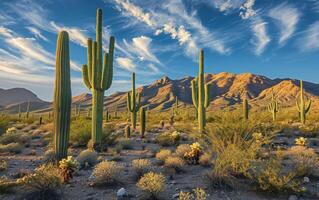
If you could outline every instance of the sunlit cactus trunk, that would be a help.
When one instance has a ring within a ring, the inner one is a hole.
[[[86,86],[91,90],[92,94],[92,140],[93,146],[95,150],[100,150],[101,146],[103,119],[104,92],[110,88],[112,83],[113,75],[113,62],[114,46],[115,40],[113,36],[110,37],[109,45],[109,49],[108,53],[104,52],[104,58],[103,60],[102,37],[102,10],[98,9],[96,18],[96,41],[92,41],[89,37],[87,44],[87,65],[83,65],[82,72],[83,76],[83,80]]]
[[[129,91],[127,95],[127,106],[128,110],[131,114],[131,122],[133,129],[136,129],[136,125],[137,119],[136,121],[137,113],[140,108],[140,94],[136,94],[135,89],[135,73],[132,73],[132,88],[131,95]]]
[[[205,84],[204,75],[204,54],[203,49],[200,49],[199,58],[199,70],[197,80],[193,79],[191,83],[192,91],[192,98],[193,104],[195,107],[197,111],[197,115],[198,123],[199,133],[204,133],[206,124],[206,109],[209,105],[210,101],[209,96],[210,96],[209,89],[209,85]]]
[[[305,97],[303,91],[303,82],[304,81],[300,80],[300,90],[299,99],[300,97],[299,103],[297,99],[296,103],[299,114],[299,118],[300,116],[301,123],[305,124],[306,120],[306,116],[308,112],[309,112],[311,107],[311,102],[312,104],[311,100],[308,100],[306,104],[305,99]]]
[[[274,96],[273,92],[272,94],[272,99],[268,106],[268,111],[271,112],[273,120],[274,121],[276,121],[277,117],[277,113],[279,112],[278,103]]]
[[[57,161],[67,157],[67,152],[69,137],[70,126],[71,108],[71,94],[70,71],[69,46],[69,40],[68,33],[64,31],[59,33],[57,42],[56,55],[56,63],[55,80],[54,99],[53,103],[54,119],[54,148]]]
[[[144,107],[143,106],[140,110],[140,128],[141,138],[144,138],[145,137],[146,121],[146,112]]]

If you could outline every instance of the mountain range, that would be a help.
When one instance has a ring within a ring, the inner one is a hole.
[[[230,106],[235,106],[240,103],[244,97],[248,98],[251,105],[262,106],[266,106],[273,93],[279,102],[287,106],[295,105],[296,99],[300,90],[300,85],[299,80],[291,79],[271,79],[264,76],[249,73],[235,74],[223,72],[218,74],[205,74],[206,83],[210,84],[210,97],[211,101],[209,109],[218,109]],[[168,109],[174,104],[177,97],[181,105],[187,106],[192,105],[191,90],[190,85],[194,77],[186,77],[177,80],[173,80],[166,76],[149,84],[137,88],[137,92],[141,93],[141,101],[142,105],[147,105],[149,109],[162,110]],[[44,101],[39,98],[32,92],[22,88],[7,89],[9,90],[0,89],[0,109],[6,112],[13,113],[17,112],[18,103],[22,105],[22,110],[26,107],[27,101],[31,101],[31,110],[42,112],[51,110],[52,103]],[[126,92],[118,92],[105,97],[105,108],[111,111],[115,109],[122,110],[126,110]],[[308,82],[304,82],[305,93],[307,97],[317,101],[319,97],[319,84]],[[74,105],[81,105],[82,109],[91,106],[91,94],[84,93],[73,97],[72,101]]]

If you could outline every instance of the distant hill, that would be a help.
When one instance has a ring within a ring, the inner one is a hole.
[[[247,96],[250,100],[250,104],[258,106],[264,106],[268,104],[272,93],[273,92],[280,103],[288,106],[290,105],[294,105],[300,89],[298,80],[288,79],[271,79],[264,76],[249,73],[237,74],[227,73],[223,72],[218,74],[206,74],[205,77],[206,82],[211,85],[210,90],[211,105],[208,109],[218,109],[230,106],[235,106],[242,102],[243,97]],[[173,80],[166,76],[164,77],[148,85],[137,88],[137,92],[141,93],[141,101],[142,105],[147,105],[149,109],[162,110],[170,108],[175,102],[176,96],[179,100],[180,104],[187,105],[192,105],[191,90],[190,85],[194,77],[186,77],[177,80]],[[111,111],[117,109],[122,110],[126,109],[126,92],[118,92],[105,97],[105,109],[109,109]],[[81,104],[81,108],[91,107],[91,94],[85,93],[72,97],[73,106]],[[305,93],[310,99],[318,100],[319,96],[319,84],[304,82]],[[34,94],[29,94],[29,98],[33,97],[33,102],[37,102],[41,104],[41,111],[46,111],[50,110],[51,104],[46,102],[47,107],[43,107],[42,100],[38,99]],[[11,100],[15,96],[19,96],[19,94],[12,94]],[[19,90],[13,89],[12,90],[17,92]],[[21,97],[22,101],[27,101]]]

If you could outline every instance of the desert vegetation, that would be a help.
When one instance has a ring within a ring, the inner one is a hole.
[[[204,49],[199,51],[199,75],[191,82],[192,100],[192,108],[182,107],[177,96],[173,98],[171,107],[160,111],[151,109],[143,103],[142,95],[135,86],[136,73],[132,73],[132,90],[127,93],[126,109],[114,108],[114,114],[104,107],[104,92],[111,87],[113,75],[113,59],[115,39],[112,35],[109,40],[109,52],[103,52],[102,43],[102,9],[97,9],[96,40],[88,39],[87,46],[87,64],[83,65],[83,82],[92,93],[92,108],[79,104],[72,112],[72,98],[70,76],[69,37],[67,31],[61,31],[57,39],[55,88],[53,105],[50,111],[38,113],[30,111],[30,102],[25,113],[21,113],[21,107],[16,115],[3,113],[0,117],[0,198],[6,199],[163,199],[195,200],[224,199],[319,199],[319,145],[318,112],[313,112],[312,100],[304,93],[303,82],[300,80],[300,91],[296,99],[296,106],[285,107],[278,102],[274,91],[263,108],[252,103],[248,97],[241,99],[237,105],[231,108],[208,110],[211,105],[210,93],[214,92],[205,80],[204,71]]]

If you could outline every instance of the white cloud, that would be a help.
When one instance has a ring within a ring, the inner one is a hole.
[[[136,37],[132,39],[132,43],[131,44],[124,40],[125,48],[128,51],[136,55],[142,60],[144,60],[156,63],[162,65],[158,58],[154,55],[151,49],[151,45],[152,39],[148,37],[144,36],[139,36],[141,37]]]
[[[271,40],[268,35],[267,32],[266,25],[267,23],[260,20],[256,20],[252,25],[252,29],[255,37],[255,40],[252,42],[254,43],[256,47],[255,52],[256,55],[259,55],[263,53],[266,47]]]
[[[134,62],[129,58],[121,57],[117,57],[115,60],[120,67],[127,70],[131,72],[134,72],[136,68],[136,66]]]
[[[295,32],[296,26],[298,23],[301,15],[297,8],[294,7],[290,5],[284,4],[280,4],[274,8],[269,11],[269,16],[275,20],[276,20],[278,28],[280,29],[280,35],[279,44],[284,44],[288,39],[292,37],[293,33]]]
[[[255,15],[256,13],[254,9],[253,10],[254,3],[255,5],[255,0],[246,0],[246,1],[240,8],[241,11],[239,15],[242,19],[248,19]]]
[[[11,30],[6,28],[2,26],[0,26],[0,35],[4,36],[5,37],[12,37],[12,31]]]
[[[208,1],[208,3],[212,4],[215,8],[219,9],[220,12],[229,12],[231,10],[238,9],[242,5],[245,0],[211,0],[213,1]]]
[[[49,41],[48,40],[46,37],[42,35],[41,31],[34,27],[25,27],[32,33],[33,33],[36,38],[39,38],[45,41]]]
[[[306,51],[314,51],[319,49],[319,21],[316,21],[316,22],[309,26],[309,27],[305,32],[302,38],[300,39],[299,43],[301,50]]]

